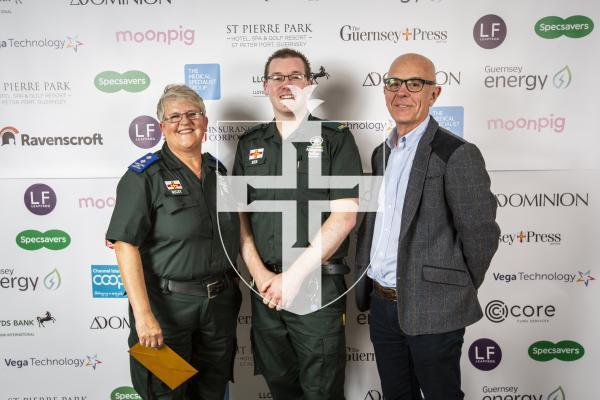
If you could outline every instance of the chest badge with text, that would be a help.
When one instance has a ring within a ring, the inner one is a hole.
[[[174,180],[170,181],[164,181],[165,184],[167,188],[171,193],[173,195],[179,195],[183,193],[183,187],[179,180]]]
[[[310,143],[311,143],[306,149],[308,153],[308,157],[311,158],[320,158],[323,152],[323,141],[322,137],[318,136],[317,136],[310,138]]]
[[[249,150],[249,158],[248,158],[251,162],[253,164],[257,164],[259,159],[262,159],[264,154],[264,148],[258,148],[254,149]]]

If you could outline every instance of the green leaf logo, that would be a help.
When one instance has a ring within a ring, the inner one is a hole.
[[[94,79],[94,83],[97,89],[106,93],[114,93],[123,90],[130,92],[140,92],[146,89],[150,84],[150,79],[148,75],[141,71],[132,70],[123,73],[123,74],[113,71],[105,71],[98,74]]]
[[[563,36],[574,38],[580,38],[586,36],[591,33],[594,27],[593,21],[588,17],[580,15],[575,15],[565,19],[555,16],[550,16],[540,19],[535,25],[534,30],[540,37],[548,39],[554,39]]]
[[[562,361],[574,361],[582,358],[585,353],[584,347],[575,341],[565,340],[555,344],[549,341],[539,341],[532,344],[528,349],[528,353],[531,358],[537,361],[544,362],[549,361],[555,358]]]
[[[61,283],[61,277],[57,269],[55,268],[54,270],[47,275],[44,279],[44,286],[49,290],[55,290],[59,288]]]
[[[30,251],[42,249],[44,247],[51,250],[60,250],[65,248],[70,244],[71,240],[70,236],[66,232],[59,230],[49,230],[44,233],[36,230],[26,230],[19,233],[16,238],[17,245],[22,248]]]
[[[141,396],[138,395],[132,387],[123,386],[115,389],[111,392],[111,400],[142,400]]]
[[[566,66],[556,73],[553,77],[553,83],[556,88],[561,89],[567,88],[570,84],[572,79],[572,75],[570,69],[568,65],[566,65]]]
[[[547,400],[566,400],[566,396],[562,388],[562,387],[559,386],[558,388],[548,395]]]

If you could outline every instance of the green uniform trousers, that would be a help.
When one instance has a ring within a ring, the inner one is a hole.
[[[346,300],[345,296],[327,307],[306,315],[299,315],[285,311],[277,311],[269,308],[262,303],[262,299],[254,293],[252,297],[252,331],[251,335],[255,367],[255,374],[262,374],[268,384],[273,400],[343,400],[346,361],[345,322]],[[346,287],[343,275],[322,275],[322,304],[325,305],[345,292]]]
[[[159,288],[148,285],[148,293],[152,310],[162,329],[165,343],[200,372],[175,390],[171,390],[134,359],[130,357],[130,367],[133,386],[139,395],[146,400],[186,400],[190,399],[215,400],[223,400],[227,381],[232,378],[233,363],[236,349],[236,325],[241,303],[241,293],[236,282],[230,280],[229,287],[216,297],[212,298],[175,293],[163,294]],[[131,329],[129,337],[130,348],[139,341],[135,327],[135,320],[130,306],[129,312]]]

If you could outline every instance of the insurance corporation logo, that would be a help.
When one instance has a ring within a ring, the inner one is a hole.
[[[227,24],[224,28],[225,39],[230,43],[231,48],[242,49],[276,48],[285,47],[299,48],[304,47],[313,40],[314,28],[312,23],[300,22],[276,23],[269,23],[263,24],[252,21],[248,21],[248,23],[242,24]]]
[[[255,124],[254,122],[222,121],[218,121],[218,124],[209,124],[206,132],[202,141],[221,142],[232,142],[237,143],[239,137]]]
[[[170,46],[173,45],[184,45],[188,46],[193,45],[195,41],[196,31],[193,29],[184,27],[182,24],[177,27],[173,27],[170,29],[164,30],[148,29],[144,31],[140,31],[122,30],[115,33],[116,43],[137,44],[155,43],[157,44]]]
[[[90,330],[98,330],[102,331],[107,330],[126,330],[130,329],[130,325],[129,318],[124,316],[114,315],[98,315],[94,316],[89,327]]]
[[[123,90],[127,92],[136,93],[147,89],[150,84],[150,78],[146,73],[136,70],[132,70],[121,73],[114,71],[105,71],[98,74],[94,79],[94,84],[98,90],[107,93],[114,93]]]
[[[564,19],[557,16],[548,16],[543,18],[536,22],[534,29],[537,35],[546,39],[554,39],[563,36],[570,38],[581,38],[586,36],[592,32],[594,27],[594,23],[588,16],[576,15]]]
[[[446,43],[448,38],[448,31],[444,29],[425,27],[406,27],[397,31],[393,28],[373,30],[363,28],[356,25],[342,25],[339,31],[339,38],[345,42],[388,42],[396,44],[400,42],[419,41],[423,41],[439,43]]]
[[[572,81],[573,74],[570,67],[567,65],[558,68],[555,72],[549,73],[539,73],[526,71],[524,67],[519,65],[486,65],[484,68],[485,75],[483,79],[483,84],[485,88],[492,89],[520,89],[528,91],[543,90],[552,87],[556,89],[565,89],[569,87]]]
[[[32,49],[67,50],[71,50],[76,53],[84,43],[80,40],[78,35],[70,35],[62,38],[34,37],[20,38],[6,38],[0,41],[0,50],[7,48],[8,49]]]
[[[556,316],[557,308],[555,305],[549,304],[507,304],[501,300],[492,300],[485,306],[485,315],[488,320],[494,323],[501,323],[507,320],[514,320],[518,323],[548,323]]]
[[[540,133],[548,134],[559,133],[563,133],[566,125],[566,117],[561,115],[556,115],[552,112],[550,115],[536,116],[521,116],[489,118],[487,121],[487,130],[496,132],[512,134],[512,133],[536,135]]]
[[[69,2],[69,5],[74,6],[130,6],[128,5],[135,6],[137,9],[141,6],[171,5],[177,0],[64,0]]]
[[[44,248],[51,250],[61,250],[65,248],[70,244],[71,240],[70,236],[65,232],[61,230],[50,230],[43,232],[36,230],[26,230],[19,233],[16,238],[16,242],[18,246],[25,250],[33,251],[34,250],[38,250]]]
[[[92,294],[94,298],[122,298],[126,297],[122,280],[117,265],[91,265]]]
[[[530,345],[528,349],[528,353],[529,357],[536,361],[545,362],[555,359],[562,361],[575,361],[580,359],[585,355],[585,350],[583,346],[577,342],[570,340],[563,340],[556,343],[549,341],[538,341]]]
[[[34,214],[39,215],[46,215],[53,211],[57,203],[57,197],[55,192],[50,186],[41,183],[37,183],[26,189],[24,196],[24,203],[27,209]]]
[[[205,100],[217,100],[221,98],[220,81],[220,64],[184,64],[185,84],[195,91]]]
[[[506,24],[502,18],[493,14],[489,14],[480,18],[475,24],[473,30],[473,36],[476,44],[485,49],[494,49],[501,45],[507,36],[507,28]]]
[[[481,390],[482,394],[481,400],[516,400],[520,399],[525,400],[566,400],[566,395],[564,390],[561,385],[553,390],[543,392],[539,391],[532,391],[523,389],[516,385],[506,384],[502,386],[483,386]]]
[[[589,193],[568,192],[544,192],[540,193],[495,193],[498,207],[502,208],[506,207],[513,208],[551,208],[588,207],[590,203],[590,197]]]
[[[498,367],[502,359],[502,352],[500,346],[494,340],[487,338],[482,338],[473,342],[469,348],[468,352],[469,360],[474,367],[483,371],[489,371]]]
[[[21,106],[26,105],[56,105],[65,104],[71,96],[72,82],[68,80],[25,80],[11,79],[4,81],[0,81],[0,104],[5,105],[17,105]]]
[[[150,116],[145,115],[137,117],[130,123],[129,130],[129,136],[132,143],[141,148],[145,149],[152,148],[160,142],[162,135],[159,121]]]
[[[110,400],[143,400],[142,397],[137,394],[133,387],[127,386],[123,386],[116,388],[111,392],[110,396]]]
[[[501,233],[499,237],[499,243],[505,245],[511,246],[516,245],[548,245],[552,246],[559,245],[562,243],[564,235],[560,232],[542,232],[530,230],[519,230],[521,231],[510,233]]]

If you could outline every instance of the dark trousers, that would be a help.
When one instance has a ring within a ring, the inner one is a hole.
[[[465,329],[438,334],[430,334],[413,336],[404,334],[399,326],[397,306],[395,301],[384,299],[375,294],[371,294],[371,303],[370,336],[374,346],[378,371],[381,382],[383,394],[386,400],[422,400],[421,390],[427,400],[461,400],[465,397],[461,390],[460,363],[461,351]]]
[[[327,307],[306,315],[299,315],[285,311],[277,311],[269,308],[262,303],[262,299],[253,293],[252,298],[252,331],[251,335],[255,367],[255,374],[262,374],[267,382],[273,400],[343,400],[346,356],[344,323],[346,303],[345,296]],[[323,275],[322,280],[322,296],[324,305],[341,295],[345,290],[344,275]]]

